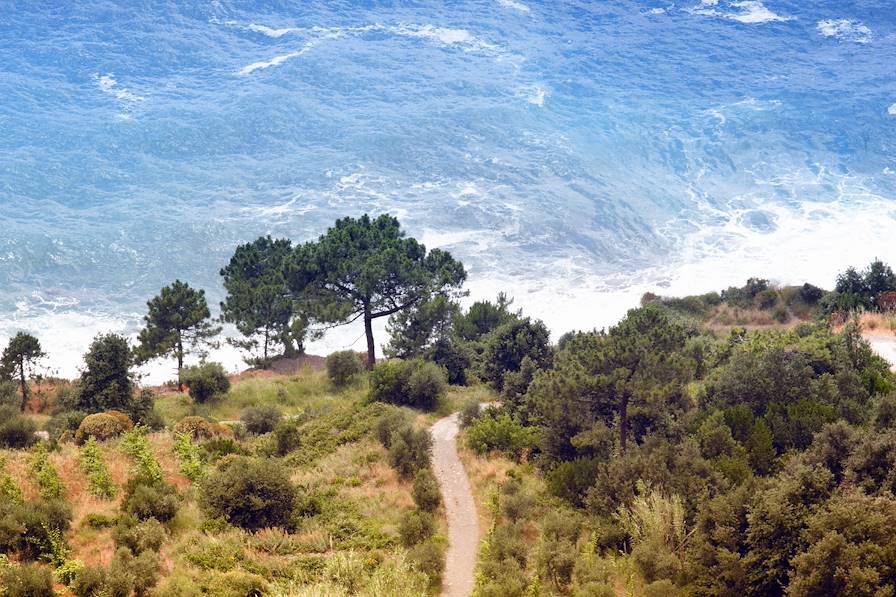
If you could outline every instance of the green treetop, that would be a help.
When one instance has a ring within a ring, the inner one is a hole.
[[[46,356],[41,347],[39,340],[29,333],[18,332],[9,342],[0,359],[0,372],[4,378],[18,381],[22,395],[21,410],[25,410],[29,396],[27,383],[34,371],[38,360]]]
[[[432,297],[459,289],[466,277],[463,266],[448,253],[437,249],[429,251],[415,239],[406,236],[396,218],[386,215],[372,219],[366,214],[357,219],[348,217],[338,220],[318,241],[305,244],[296,250],[289,273],[289,282],[294,292],[311,310],[319,321],[341,324],[363,319],[367,344],[367,366],[372,369],[375,359],[375,348],[372,327],[372,320],[398,313]]]
[[[184,358],[189,352],[202,351],[207,346],[212,345],[211,339],[220,332],[221,328],[213,325],[204,290],[195,289],[177,279],[174,283],[161,289],[160,294],[148,302],[148,312],[144,319],[146,326],[139,334],[139,345],[137,349],[138,362],[144,362],[154,358],[172,356],[177,359],[178,379],[183,368]]]
[[[268,363],[271,346],[276,343],[282,345],[287,357],[302,349],[308,321],[306,317],[297,316],[285,277],[285,268],[293,249],[291,241],[284,239],[276,239],[266,236],[238,247],[228,265],[220,270],[227,293],[226,300],[221,303],[222,321],[234,324],[245,340],[229,340],[234,345],[245,350],[255,350],[260,348],[262,365]]]

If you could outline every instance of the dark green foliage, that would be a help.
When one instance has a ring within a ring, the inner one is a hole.
[[[503,387],[506,374],[519,371],[527,356],[536,367],[543,368],[548,365],[552,356],[549,338],[549,331],[542,321],[527,318],[511,320],[497,328],[486,338],[482,361],[482,379],[491,383],[499,392]]]
[[[157,584],[159,577],[160,560],[158,555],[152,551],[145,551],[135,556],[128,548],[119,548],[116,553],[105,576],[101,592],[116,597],[127,597],[132,593],[137,597],[145,595]]]
[[[121,515],[112,531],[112,537],[117,547],[124,547],[128,549],[135,555],[139,555],[145,551],[158,552],[167,538],[167,534],[163,525],[157,519],[151,518],[141,522],[133,516]]]
[[[76,410],[58,412],[46,423],[45,428],[49,435],[51,442],[58,442],[63,433],[68,431],[71,436],[75,433],[81,423],[88,413],[84,411]]]
[[[441,580],[445,565],[444,555],[443,551],[435,541],[429,540],[416,545],[409,550],[407,557],[408,561],[418,570],[426,574],[430,579],[431,586],[438,586]]]
[[[453,324],[460,311],[459,305],[446,294],[438,294],[427,300],[418,303],[389,317],[387,330],[390,335],[390,342],[385,348],[386,355],[392,358],[410,359],[424,357],[436,341],[449,338]]]
[[[221,470],[212,472],[203,484],[200,501],[204,510],[209,517],[221,517],[231,524],[246,529],[255,529],[271,527],[290,527],[298,497],[287,470],[278,462],[270,460],[241,458],[231,462]]]
[[[78,386],[77,409],[90,413],[112,410],[127,411],[131,404],[133,389],[133,382],[130,370],[133,361],[130,346],[124,337],[114,334],[98,335],[93,341],[85,357],[85,367],[81,374]]]
[[[10,339],[0,358],[0,379],[13,380],[18,383],[21,396],[20,410],[24,411],[28,402],[29,394],[28,382],[33,374],[39,360],[46,356],[41,347],[39,340],[32,335],[20,331]]]
[[[550,493],[572,504],[579,506],[584,505],[587,493],[595,484],[598,474],[598,464],[595,459],[585,458],[580,458],[575,460],[561,463],[548,473],[547,480],[548,489]]]
[[[174,486],[163,480],[150,479],[142,475],[138,475],[129,479],[124,488],[124,495],[122,503],[122,510],[141,520],[147,520],[153,518],[161,522],[167,522],[175,516],[180,506],[180,499]]]
[[[513,301],[501,292],[494,303],[490,301],[475,301],[464,314],[458,317],[455,323],[455,329],[458,336],[466,341],[479,341],[502,325],[518,317],[519,313],[512,312],[509,308]]]
[[[282,420],[283,416],[279,409],[275,407],[267,405],[247,408],[241,418],[247,432],[254,434],[264,434],[272,432]]]
[[[18,449],[26,448],[32,445],[36,442],[35,432],[37,428],[36,424],[30,418],[23,416],[14,406],[0,406],[0,447]]]
[[[274,430],[274,450],[277,456],[284,456],[298,449],[301,445],[301,421],[294,419],[288,419],[279,423]]]
[[[430,467],[432,439],[426,430],[416,430],[408,424],[399,428],[391,434],[389,441],[388,456],[390,464],[399,474],[404,479],[412,479],[417,471]]]
[[[834,497],[808,519],[802,539],[806,547],[792,559],[793,574],[788,590],[788,595],[803,597],[819,595],[879,595],[896,588],[896,502],[890,494],[876,497],[868,496],[859,491],[851,491]]]
[[[96,566],[87,566],[78,571],[71,586],[72,592],[78,597],[93,597],[97,595],[101,595],[106,581],[106,573],[103,568]]]
[[[421,511],[430,512],[434,511],[442,504],[442,498],[438,483],[432,472],[428,469],[421,469],[414,476],[412,495],[415,503]]]
[[[469,382],[468,370],[473,366],[473,353],[467,344],[452,338],[444,338],[437,341],[427,352],[425,357],[446,370],[448,384],[453,385],[463,385]]]
[[[546,579],[555,590],[565,593],[571,582],[576,560],[578,556],[577,541],[582,520],[573,512],[555,511],[548,514],[543,522],[541,540],[536,553],[537,560],[536,564],[541,578]]]
[[[333,353],[327,356],[326,363],[327,374],[332,383],[337,387],[345,387],[358,375],[363,371],[363,364],[359,354],[351,350],[346,350]]]
[[[61,545],[62,538],[69,528],[72,516],[70,507],[64,500],[33,500],[24,505],[4,498],[0,503],[0,553],[17,554],[22,560],[54,559],[57,555],[57,545]]]
[[[254,361],[263,366],[269,363],[273,344],[282,345],[286,357],[302,350],[307,324],[305,318],[296,316],[295,305],[286,282],[287,264],[293,250],[291,241],[265,236],[237,247],[231,260],[220,272],[227,295],[225,301],[221,303],[222,321],[234,324],[246,340],[231,341],[236,346],[253,353],[260,352]]]
[[[374,427],[374,432],[377,438],[383,446],[387,449],[391,447],[393,438],[400,432],[411,426],[408,417],[401,411],[397,409],[388,412],[378,419]]]
[[[374,400],[400,405],[410,406],[427,410],[433,409],[446,391],[446,380],[444,371],[434,364],[418,360],[403,361],[395,359],[377,364],[370,377],[370,398]]]
[[[348,217],[341,219],[316,241],[298,247],[294,253],[288,275],[288,281],[293,292],[306,304],[316,320],[338,323],[363,319],[368,346],[367,365],[372,369],[375,360],[372,320],[390,316],[406,310],[434,296],[450,294],[460,288],[466,277],[463,266],[444,251],[437,249],[429,251],[414,239],[406,237],[396,218],[384,214],[374,219],[366,215],[356,219]]]
[[[896,275],[889,266],[879,260],[874,260],[862,273],[851,267],[838,275],[835,291],[831,296],[829,300],[826,298],[828,310],[852,311],[856,310],[876,307],[878,299],[881,293],[896,290]]]
[[[402,544],[407,547],[411,547],[429,539],[435,534],[435,523],[432,514],[426,512],[412,511],[403,514],[399,524],[399,534]]]
[[[471,449],[479,454],[487,454],[491,452],[501,452],[507,456],[518,460],[535,445],[537,437],[535,430],[530,427],[525,427],[505,412],[497,409],[488,409],[467,428],[466,432],[467,444]]]
[[[139,335],[139,345],[136,353],[139,361],[143,362],[159,357],[172,357],[176,359],[179,378],[183,368],[185,356],[192,352],[201,352],[208,346],[212,344],[211,339],[220,332],[220,328],[213,325],[204,290],[196,290],[177,279],[174,283],[161,289],[160,294],[147,302],[148,312],[144,319],[146,325]]]
[[[229,454],[246,455],[246,451],[240,443],[232,438],[222,437],[209,439],[201,443],[200,448],[204,456],[204,459],[210,462],[214,462]]]
[[[467,428],[480,417],[482,407],[480,401],[475,398],[469,398],[464,404],[458,416],[461,428]]]
[[[204,403],[216,397],[226,394],[230,388],[230,381],[226,372],[220,363],[207,362],[197,366],[185,367],[181,373],[181,380],[189,389],[190,397],[197,403]]]
[[[7,597],[54,597],[53,580],[51,569],[44,565],[28,563],[14,566],[9,566],[4,569],[0,569],[0,585],[4,590],[3,595]]]
[[[818,287],[808,283],[804,283],[802,287],[800,288],[799,293],[800,300],[809,305],[814,305],[818,303],[824,295],[825,291]]]

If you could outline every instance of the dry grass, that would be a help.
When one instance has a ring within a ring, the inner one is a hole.
[[[896,314],[878,313],[866,313],[859,315],[859,325],[864,334],[878,336],[896,336]],[[840,331],[844,326],[839,326],[836,331]]]
[[[749,330],[770,329],[790,329],[806,321],[797,317],[792,316],[784,323],[778,321],[774,318],[772,310],[744,309],[721,303],[711,314],[705,325],[711,331],[725,335],[735,328],[745,328]]]

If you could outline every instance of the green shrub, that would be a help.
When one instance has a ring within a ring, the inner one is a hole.
[[[146,435],[146,430],[141,427],[136,427],[125,434],[120,444],[120,449],[134,460],[134,475],[141,478],[145,482],[159,482],[163,480],[161,467],[150,447]]]
[[[403,479],[411,479],[418,470],[429,468],[431,460],[431,452],[432,440],[430,434],[425,430],[415,430],[408,425],[395,432],[392,436],[388,453],[390,465],[396,470]]]
[[[387,449],[391,447],[392,441],[398,431],[403,429],[409,426],[408,417],[402,412],[396,409],[389,412],[378,419],[374,427],[374,432],[377,438],[382,444]]]
[[[110,474],[108,469],[102,459],[102,456],[95,438],[91,437],[81,448],[79,458],[80,465],[84,473],[88,480],[88,486],[90,493],[96,497],[107,499],[113,498],[116,493],[116,488]]]
[[[426,574],[430,579],[431,586],[437,586],[441,581],[445,566],[444,552],[435,541],[429,540],[414,546],[408,553],[407,558],[414,568]]]
[[[153,518],[161,522],[167,522],[174,518],[180,506],[180,499],[174,486],[162,480],[154,480],[141,476],[137,476],[129,479],[125,486],[122,507],[123,511],[136,517],[141,520],[146,520]]]
[[[174,426],[173,431],[176,434],[188,433],[194,441],[200,441],[222,436],[226,436],[229,432],[225,426],[212,423],[200,416],[188,416],[183,418]]]
[[[197,403],[204,403],[216,397],[227,393],[230,388],[230,380],[222,365],[218,363],[210,362],[195,366],[186,367],[181,370],[181,380],[189,389],[190,397]]]
[[[345,350],[332,353],[326,357],[326,366],[327,374],[332,383],[337,387],[343,387],[349,384],[355,376],[359,375],[363,370],[363,365],[359,354],[350,350]]]
[[[29,471],[33,478],[37,483],[41,497],[48,500],[63,498],[65,491],[57,471],[49,460],[49,454],[45,445],[41,443],[35,450],[32,456],[29,466]]]
[[[264,406],[252,407],[245,410],[242,417],[242,421],[245,426],[247,432],[260,435],[272,432],[282,419],[282,414],[276,407],[265,405]]]
[[[459,414],[459,423],[462,428],[466,428],[473,424],[482,414],[482,409],[480,401],[476,398],[470,398],[464,402]]]
[[[428,469],[420,469],[416,474],[414,478],[412,496],[418,508],[423,511],[430,512],[434,511],[442,504],[442,497],[438,483],[432,472]]]
[[[38,428],[32,419],[24,416],[14,406],[0,406],[0,447],[18,449],[27,448],[36,442],[35,432]]]
[[[209,475],[202,486],[200,502],[207,515],[212,518],[221,517],[231,524],[246,529],[256,529],[270,527],[289,527],[297,501],[297,492],[291,482],[289,472],[276,461],[241,458],[228,466]]]
[[[132,592],[137,597],[145,595],[157,584],[159,577],[160,560],[158,555],[151,551],[145,551],[136,556],[131,553],[127,548],[119,548],[116,553],[109,567],[103,587],[103,592],[113,595],[127,596]]]
[[[0,553],[16,554],[23,560],[37,560],[42,558],[61,564],[65,558],[63,537],[70,527],[72,515],[69,505],[61,500],[45,500],[41,499],[22,504],[18,504],[11,501],[0,502]]]
[[[502,513],[512,522],[516,522],[529,518],[537,504],[537,499],[532,493],[523,488],[522,484],[518,481],[510,480],[501,487],[500,505]]]
[[[117,547],[123,547],[129,549],[135,556],[147,551],[158,552],[165,541],[167,535],[164,527],[158,520],[151,518],[141,522],[136,518],[128,515],[122,515],[117,522],[112,532],[112,537]]]
[[[174,451],[180,465],[182,473],[188,478],[193,481],[197,481],[203,478],[205,471],[200,448],[191,442],[191,434],[185,433],[175,434]]]
[[[447,383],[444,371],[436,365],[417,359],[405,361],[395,359],[378,363],[370,375],[370,396],[371,400],[432,410],[437,404],[438,400],[446,391]]]
[[[54,597],[53,581],[52,572],[47,566],[35,564],[22,564],[7,567],[0,572],[0,587],[6,588],[2,594],[8,597]]]
[[[547,327],[539,320],[524,319],[512,319],[499,327],[487,337],[482,358],[482,378],[493,385],[500,392],[503,388],[505,373],[518,371],[527,356],[536,367],[543,368],[549,363],[552,355]]]
[[[45,427],[52,442],[59,442],[64,433],[68,432],[68,437],[73,437],[81,423],[88,413],[77,410],[60,412],[54,415],[47,423]]]
[[[55,574],[60,583],[67,586],[72,585],[78,573],[84,568],[84,564],[80,560],[72,559],[67,559],[55,570]]]
[[[467,444],[472,450],[481,455],[496,451],[501,452],[511,458],[518,459],[535,445],[536,436],[533,428],[525,427],[506,413],[486,412],[465,431]]]
[[[595,485],[598,473],[598,459],[582,458],[573,461],[561,463],[547,475],[547,488],[550,493],[578,507],[584,504],[586,495],[589,489]]]
[[[205,461],[214,462],[225,456],[232,454],[239,455],[246,455],[247,453],[240,443],[232,438],[214,438],[204,442],[200,445]]]
[[[407,547],[411,547],[429,539],[434,535],[435,529],[435,523],[432,514],[426,512],[410,511],[403,514],[399,523],[399,536],[403,545]]]
[[[297,419],[288,419],[279,423],[274,430],[273,437],[273,446],[275,454],[282,457],[298,449],[301,445],[301,422]]]
[[[91,528],[98,529],[108,528],[114,526],[117,522],[117,518],[106,514],[98,513],[88,513],[83,520],[83,524],[85,524]]]
[[[70,586],[73,593],[78,597],[94,597],[102,594],[106,581],[106,573],[103,568],[96,566],[85,566],[77,572]]]
[[[263,595],[267,595],[269,587],[267,581],[261,576],[240,570],[233,570],[222,574],[216,575],[212,578],[209,584],[209,594],[221,597],[259,597]]]
[[[99,441],[105,441],[117,437],[133,428],[133,424],[127,416],[117,411],[106,412],[89,415],[83,419],[75,434],[75,441],[79,444],[83,444],[88,438],[92,437]]]

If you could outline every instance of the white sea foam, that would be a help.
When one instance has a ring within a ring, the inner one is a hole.
[[[279,38],[290,33],[300,32],[304,29],[291,27],[277,29],[253,23],[246,28],[252,31],[257,32],[272,38]]]
[[[527,101],[531,104],[539,106],[543,106],[545,98],[546,92],[544,87],[540,86],[536,86],[530,95],[528,96]]]
[[[244,76],[252,73],[258,70],[266,69],[275,66],[277,66],[293,58],[300,56],[304,52],[300,51],[296,51],[277,56],[269,60],[252,63],[240,69],[239,74]]]
[[[761,0],[743,0],[727,3],[727,10],[723,10],[718,0],[701,0],[700,4],[686,10],[692,14],[724,18],[747,24],[759,24],[778,21],[791,21],[792,17],[780,15],[767,8]]]
[[[99,88],[102,92],[124,102],[137,102],[144,101],[145,97],[134,94],[125,88],[119,86],[112,72],[104,75],[94,75]]]
[[[896,116],[896,103],[889,105],[888,111],[887,109],[889,115],[891,115]]]
[[[866,44],[871,41],[872,35],[872,30],[861,22],[847,19],[841,19],[839,20],[826,20],[818,22],[816,28],[824,37],[833,37],[843,41]]]
[[[515,0],[498,0],[498,4],[503,7],[513,9],[522,12],[527,13],[531,12],[529,6]]]

